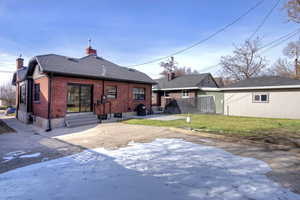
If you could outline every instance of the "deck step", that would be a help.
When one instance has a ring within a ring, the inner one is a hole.
[[[96,115],[92,113],[82,114],[81,113],[79,114],[70,115],[66,116],[65,120],[67,128],[68,127],[74,127],[88,125],[92,124],[96,124],[100,122]]]

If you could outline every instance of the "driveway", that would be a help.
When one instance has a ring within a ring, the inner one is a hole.
[[[244,142],[235,142],[221,138],[213,138],[205,134],[184,131],[172,130],[167,128],[130,125],[120,123],[102,124],[94,126],[87,126],[75,128],[67,128],[57,129],[50,132],[45,132],[30,126],[23,125],[14,119],[3,119],[6,123],[16,129],[17,133],[4,134],[0,135],[0,172],[10,172],[0,175],[4,180],[15,180],[17,175],[21,173],[25,170],[28,174],[28,178],[34,174],[36,169],[43,169],[46,165],[50,171],[56,171],[60,174],[64,174],[64,170],[75,163],[69,162],[73,155],[80,164],[79,168],[75,167],[74,173],[86,173],[80,170],[85,169],[89,171],[91,167],[94,172],[99,172],[97,166],[103,166],[94,163],[86,164],[90,159],[94,161],[94,153],[100,154],[100,161],[104,166],[118,166],[122,168],[120,174],[125,170],[140,174],[136,178],[143,182],[148,180],[144,180],[140,176],[149,176],[149,184],[153,181],[160,187],[162,183],[168,185],[169,182],[160,182],[160,178],[152,180],[156,175],[153,171],[158,167],[151,161],[160,160],[167,160],[174,166],[184,158],[188,158],[192,163],[186,165],[193,168],[199,165],[203,167],[213,165],[215,160],[217,165],[231,163],[231,159],[227,160],[227,156],[241,161],[241,163],[237,163],[238,168],[244,168],[245,171],[250,170],[251,175],[263,176],[267,175],[268,179],[256,179],[261,181],[272,180],[270,184],[280,183],[282,187],[290,189],[295,192],[300,193],[300,159],[299,152],[285,151],[287,149]],[[167,180],[176,181],[183,181],[181,185],[172,185],[172,189],[164,192],[174,192],[173,187],[181,187],[182,184],[190,184],[182,180],[183,174],[176,179],[172,179],[174,173],[183,171],[179,168],[168,175],[164,171]],[[221,156],[218,161],[213,159],[208,163],[200,161],[212,158],[211,153],[221,149],[225,150],[233,154],[224,153],[225,157]],[[132,157],[130,146],[131,145],[144,149],[141,154],[141,157]],[[138,169],[131,166],[139,166],[144,163],[139,160],[148,159],[151,166],[144,166]],[[195,200],[199,194],[196,190],[203,187],[194,183],[190,186],[194,188]],[[189,152],[189,146],[199,145],[199,153],[195,154],[196,151]],[[42,181],[48,178],[47,172],[43,172],[36,181]],[[187,177],[194,173],[203,173],[200,168],[195,171],[185,171]],[[165,155],[157,154],[158,151],[167,151],[172,154],[171,158]],[[86,177],[78,176],[89,182],[97,181],[90,177]],[[244,157],[256,158],[248,164],[248,160],[243,164]],[[105,157],[112,162],[105,163],[101,162],[101,157]],[[16,182],[5,182],[9,185],[20,185],[17,179]],[[116,162],[120,157],[114,156],[122,153],[122,163]],[[193,163],[192,154],[201,159]],[[249,164],[253,166],[257,165],[257,169],[253,167],[253,171],[245,166]],[[171,144],[175,144],[179,141],[178,145],[185,146],[178,149]],[[158,149],[146,150],[152,146],[159,145]],[[18,168],[26,165],[30,166],[12,171],[10,169]],[[186,154],[175,155],[174,152],[185,152]],[[103,169],[102,174],[108,174],[111,172]],[[280,187],[279,191],[285,193],[289,193]],[[212,152],[204,150],[214,147]],[[115,187],[119,188],[122,186],[111,183]],[[229,166],[226,171],[234,170]],[[69,181],[80,181],[75,178]],[[268,196],[269,199],[276,199],[272,196]],[[230,191],[234,189],[234,186],[230,186]],[[140,188],[141,190],[146,192],[146,188]],[[29,165],[33,163],[40,163],[37,165]],[[235,157],[236,154],[243,157]],[[262,169],[260,163],[264,163]],[[83,187],[80,184],[75,187]],[[4,191],[10,191],[10,187]],[[189,195],[187,199],[193,199]],[[61,163],[62,169],[58,167]],[[115,176],[111,175],[114,181]],[[89,185],[93,188],[96,185]],[[245,195],[243,192],[238,195]],[[254,199],[261,199],[256,196]],[[129,183],[124,179],[124,183]],[[165,140],[156,140],[160,138]],[[198,180],[189,180],[195,182]],[[209,179],[213,179],[212,175]],[[227,177],[219,177],[226,179]],[[129,168],[128,163],[131,163]],[[132,185],[129,187],[136,187]]]

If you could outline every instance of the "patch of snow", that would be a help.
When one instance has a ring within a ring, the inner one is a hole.
[[[66,199],[78,200],[85,199],[95,200],[100,199],[128,199],[133,200],[152,199],[163,200],[167,199],[178,200],[192,200],[196,199],[215,200],[239,200],[243,199],[264,200],[268,199],[277,200],[281,199],[290,200],[300,200],[300,195],[293,193],[267,178],[265,174],[271,170],[267,163],[251,158],[239,157],[217,148],[192,143],[177,139],[158,139],[152,142],[144,144],[131,142],[131,146],[115,150],[107,150],[103,149],[87,150],[78,154],[32,165],[0,174],[0,199],[31,199],[35,200]]]
[[[213,141],[209,139],[199,139],[199,141],[206,143],[212,143]]]
[[[26,152],[22,151],[13,151],[15,152],[10,152],[4,155],[6,156],[2,157],[2,159],[5,160],[0,163],[5,163],[10,161],[16,158],[17,158],[21,155],[26,154]]]
[[[42,154],[40,153],[32,153],[34,154],[21,155],[20,158],[35,158],[40,156]]]
[[[17,157],[21,155],[26,154],[27,153],[23,151],[13,151],[15,152],[10,152],[5,155],[10,156]]]

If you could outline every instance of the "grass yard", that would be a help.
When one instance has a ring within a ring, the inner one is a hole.
[[[15,132],[15,130],[11,128],[1,120],[0,121],[0,134],[4,133]]]
[[[186,120],[163,121],[143,119],[134,119],[123,122],[129,124],[134,124],[154,126],[172,127],[181,128],[185,128],[190,127],[193,129],[198,131],[214,133],[237,137],[235,136],[250,138],[262,139],[268,137],[284,138],[289,139],[300,139],[300,120],[280,119],[261,118],[247,117],[240,117],[217,115],[205,115],[195,114],[191,115],[192,121],[190,125],[186,123]]]

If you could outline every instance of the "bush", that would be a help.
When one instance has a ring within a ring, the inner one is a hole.
[[[9,107],[6,106],[0,106],[0,110],[5,110]]]

